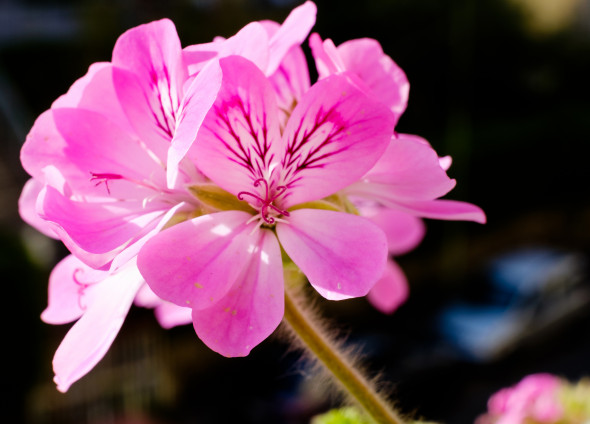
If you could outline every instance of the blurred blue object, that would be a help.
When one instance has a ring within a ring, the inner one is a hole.
[[[510,252],[492,260],[486,270],[487,296],[484,303],[471,303],[459,301],[444,308],[438,316],[437,325],[442,336],[448,342],[465,358],[477,361],[485,361],[496,359],[515,348],[526,339],[541,335],[551,327],[557,326],[567,318],[577,313],[590,303],[590,288],[584,283],[586,260],[581,254],[546,248],[529,248]]]

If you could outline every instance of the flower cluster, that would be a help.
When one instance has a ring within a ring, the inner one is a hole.
[[[520,424],[524,423],[537,424],[584,424],[590,419],[590,405],[588,401],[590,397],[590,382],[585,379],[574,385],[551,374],[534,374],[525,377],[513,387],[502,389],[491,397],[488,402],[488,412],[477,419],[475,424]]]
[[[320,78],[311,84],[302,44],[315,22],[316,6],[310,1],[293,10],[282,25],[271,21],[252,22],[230,38],[182,48],[173,23],[166,19],[130,29],[117,40],[110,62],[96,63],[37,119],[20,153],[23,166],[32,177],[21,194],[20,211],[23,219],[47,235],[62,240],[71,253],[51,272],[48,305],[41,318],[52,324],[75,322],[54,356],[55,381],[62,392],[91,369],[106,354],[132,303],[155,309],[158,320],[165,327],[192,322],[198,336],[212,349],[226,356],[244,356],[278,327],[284,312],[283,263],[295,263],[322,297],[334,300],[366,296],[383,312],[391,312],[408,296],[404,275],[388,255],[402,253],[418,245],[424,233],[421,217],[485,222],[483,211],[471,204],[441,199],[456,183],[446,175],[449,158],[440,158],[424,138],[397,133],[394,128],[407,103],[409,87],[405,74],[382,50],[378,42],[368,39],[352,40],[337,46],[313,33],[308,39]]]

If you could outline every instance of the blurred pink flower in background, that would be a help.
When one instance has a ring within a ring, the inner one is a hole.
[[[526,377],[513,387],[502,389],[491,397],[488,402],[488,412],[477,419],[475,424],[493,424],[556,423],[563,417],[563,409],[560,403],[559,392],[562,382],[558,377],[548,374],[534,374]]]

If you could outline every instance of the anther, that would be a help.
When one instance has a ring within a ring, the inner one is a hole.
[[[91,176],[90,181],[96,181],[95,186],[96,187],[103,183],[104,183],[108,194],[110,195],[110,189],[108,185],[109,180],[123,179],[122,175],[117,174],[107,173],[98,173],[90,172]]]

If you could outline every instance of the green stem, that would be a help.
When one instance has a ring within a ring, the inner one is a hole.
[[[285,309],[284,320],[291,329],[310,352],[327,368],[342,387],[365,411],[378,424],[403,424],[404,422],[399,416],[377,392],[366,378],[353,366],[351,361],[341,352],[315,321],[312,313],[299,302],[293,292],[295,289],[286,284],[285,295]]]

